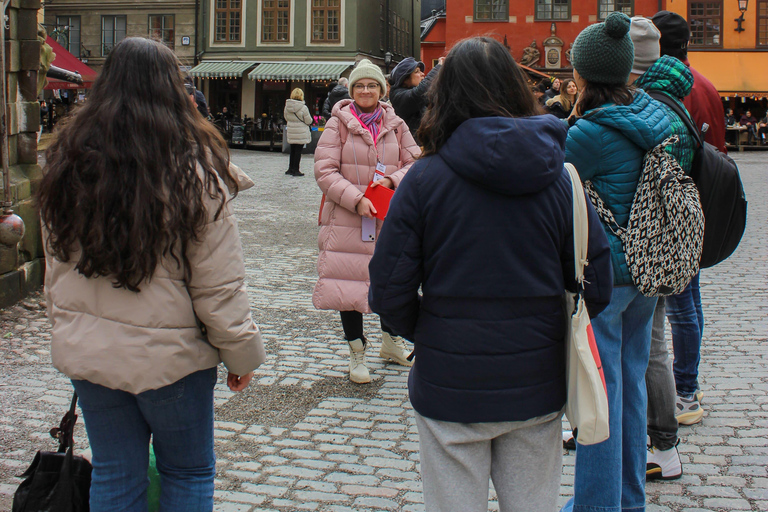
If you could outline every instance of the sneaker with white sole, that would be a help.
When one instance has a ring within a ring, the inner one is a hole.
[[[699,402],[695,396],[689,398],[678,396],[676,398],[676,411],[675,415],[680,425],[692,425],[701,422],[704,412]]]
[[[702,403],[704,395],[704,393],[701,389],[697,387],[694,393],[694,396],[699,403],[700,404]]]
[[[676,446],[666,450],[660,450],[654,446],[650,446],[647,452],[646,481],[657,480],[670,480],[679,479],[683,474],[681,460]]]
[[[576,450],[576,444],[574,436],[573,431],[569,430],[567,431],[562,431],[563,448],[569,450]]]

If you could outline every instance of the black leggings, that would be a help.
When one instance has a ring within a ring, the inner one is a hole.
[[[357,311],[341,311],[340,313],[342,325],[346,340],[349,341],[356,339],[361,339],[365,344],[366,340],[363,334],[363,314]],[[394,335],[391,329],[381,321],[381,330],[391,335]]]
[[[295,171],[300,171],[300,162],[303,148],[303,144],[290,144],[289,165],[289,169]]]

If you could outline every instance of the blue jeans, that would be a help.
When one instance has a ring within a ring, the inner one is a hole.
[[[93,456],[92,460],[93,468],[90,498],[90,512],[146,512],[148,508],[147,495],[150,434],[152,436],[158,471],[161,479],[160,511],[210,512],[213,508],[215,461],[213,446],[213,390],[217,376],[216,367],[191,374],[170,385],[136,395],[123,391],[110,389],[84,380],[72,380],[78,396]]]
[[[698,369],[700,358],[700,350],[704,324],[703,313],[701,304],[699,274],[697,274],[680,294],[667,298],[667,317],[671,325],[674,354],[674,360],[673,365],[677,394],[681,396],[690,397],[698,387]]]
[[[588,446],[577,444],[574,485],[574,498],[562,509],[580,512],[645,511],[646,427],[647,402],[645,374],[649,358],[652,321],[657,299],[643,296],[635,286],[615,286],[609,306],[591,321],[602,363],[608,392],[610,437],[604,442]]]

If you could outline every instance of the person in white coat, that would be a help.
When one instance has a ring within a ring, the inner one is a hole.
[[[300,171],[300,167],[301,152],[304,145],[311,142],[311,133],[309,127],[313,124],[313,119],[307,107],[304,102],[304,92],[301,88],[296,88],[292,91],[290,99],[286,100],[286,104],[284,110],[284,117],[287,123],[287,131],[286,133],[287,141],[290,145],[290,151],[289,168],[284,174],[295,176],[302,176],[305,174]]]

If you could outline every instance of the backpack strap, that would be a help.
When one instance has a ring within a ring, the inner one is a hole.
[[[647,94],[656,100],[666,105],[674,111],[686,126],[700,148],[703,144],[703,143],[700,131],[695,125],[686,109],[680,106],[677,101],[665,92],[657,90],[652,90],[647,92]]]
[[[627,231],[617,223],[613,214],[598,194],[591,181],[586,181],[584,184],[584,188],[600,219],[622,242]]]

